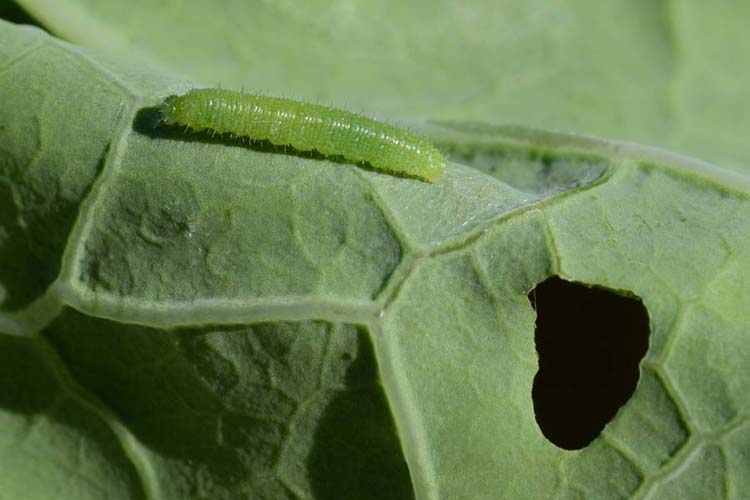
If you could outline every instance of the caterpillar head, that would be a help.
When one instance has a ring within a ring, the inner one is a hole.
[[[160,108],[161,118],[161,122],[167,124],[175,124],[174,116],[176,111],[176,103],[179,97],[175,95],[169,95],[164,101]]]

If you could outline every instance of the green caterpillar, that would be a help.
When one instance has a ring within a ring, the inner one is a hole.
[[[162,121],[167,124],[181,125],[196,131],[208,131],[253,140],[265,140],[277,146],[289,146],[300,151],[316,151],[327,156],[340,157],[351,163],[366,163],[378,170],[393,174],[414,177],[431,182],[445,169],[446,159],[433,145],[399,128],[343,110],[288,99],[256,95],[221,89],[196,89],[180,96],[168,96],[161,107]]]

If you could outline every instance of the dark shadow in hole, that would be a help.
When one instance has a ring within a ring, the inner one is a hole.
[[[374,168],[370,163],[352,161],[340,155],[326,155],[316,150],[302,151],[287,145],[276,145],[267,140],[252,140],[246,137],[227,133],[217,133],[210,131],[195,131],[183,126],[165,124],[161,120],[161,113],[158,107],[147,107],[139,110],[136,114],[133,124],[133,128],[136,132],[150,137],[187,142],[195,142],[228,146],[242,147],[260,152],[293,156],[307,159],[320,160],[341,164],[354,165],[365,170],[377,172],[405,179],[418,180],[425,183],[421,178],[400,172],[387,172]]]
[[[412,500],[414,496],[408,469],[404,460],[392,417],[381,386],[377,383],[378,377],[372,346],[364,331],[359,331],[356,358],[346,353],[341,358],[353,360],[346,372],[345,381],[346,387],[328,404],[314,436],[314,445],[308,461],[311,483],[316,498],[333,500],[344,499],[375,500]]]
[[[563,280],[554,276],[539,284],[528,296],[537,313],[535,340],[539,359],[539,370],[534,380],[532,395],[537,422],[545,437],[558,447],[570,450],[583,448],[596,438],[634,391],[639,377],[639,364],[647,351],[650,331],[648,313],[641,300],[599,288],[593,288]]]

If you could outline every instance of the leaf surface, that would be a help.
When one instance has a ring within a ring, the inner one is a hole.
[[[0,23],[0,278],[0,462],[0,491],[12,497],[193,499],[304,498],[536,499],[541,498],[741,498],[747,490],[750,442],[750,293],[750,180],[743,174],[632,144],[515,128],[436,122],[414,124],[451,156],[448,171],[433,184],[398,178],[345,164],[172,132],[155,127],[153,108],[168,94],[185,90],[191,84],[60,42],[35,29]],[[546,439],[536,423],[531,393],[537,366],[530,290],[551,275],[640,297],[648,311],[652,331],[637,390],[601,435],[583,450],[565,451]]]
[[[746,36],[750,4],[743,0],[722,0],[715,2],[677,2],[575,0],[568,2],[530,2],[523,0],[475,0],[460,3],[428,1],[358,1],[252,2],[188,0],[154,6],[151,1],[83,0],[19,0],[23,6],[53,32],[70,41],[91,47],[112,50],[164,67],[211,87],[216,84],[320,102],[387,117],[421,117],[522,125],[619,138],[672,149],[736,169],[746,169],[750,162],[750,64],[750,37]]]

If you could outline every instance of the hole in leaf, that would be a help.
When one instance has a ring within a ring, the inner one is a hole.
[[[539,284],[528,296],[537,313],[535,340],[539,359],[539,368],[533,383],[532,396],[537,422],[544,436],[558,447],[570,450],[583,448],[593,441],[635,390],[639,375],[639,364],[648,349],[649,320],[647,311],[641,300],[599,288],[593,288],[563,280],[554,276]]]

